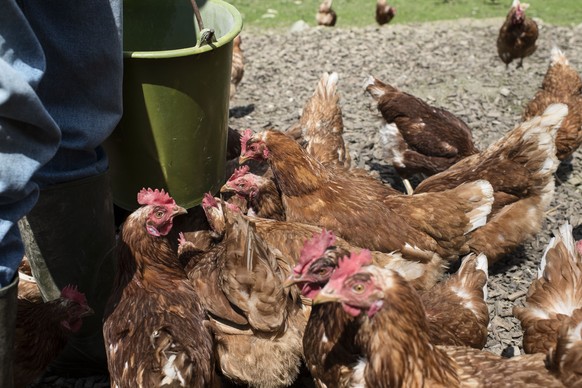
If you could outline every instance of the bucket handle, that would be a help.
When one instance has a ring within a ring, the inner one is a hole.
[[[196,1],[197,0],[191,0],[191,2],[197,22],[199,27],[200,33],[200,39],[195,47],[200,47],[206,44],[210,45],[211,47],[215,48],[213,43],[217,41],[215,33],[215,30],[210,28],[206,29],[204,28],[204,24],[198,7]]]

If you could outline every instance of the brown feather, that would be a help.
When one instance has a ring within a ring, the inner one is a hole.
[[[523,114],[523,119],[527,120],[537,115],[540,115],[551,103],[565,103],[568,107],[568,114],[558,129],[556,140],[557,156],[559,160],[565,160],[570,156],[579,148],[582,143],[582,79],[579,74],[570,64],[562,52],[555,47],[552,51],[552,58],[541,87],[526,107]]]
[[[343,137],[344,128],[342,114],[339,104],[340,97],[337,91],[338,74],[324,72],[320,78],[313,94],[305,104],[297,127],[290,132],[301,131],[299,142],[305,145],[307,152],[324,165],[334,165],[338,167],[349,168],[352,162]]]
[[[430,290],[420,294],[429,324],[430,335],[432,343],[442,345],[448,345],[469,346],[479,349],[483,348],[487,341],[489,318],[489,313],[483,290],[487,283],[487,268],[478,269],[478,259],[473,255],[464,258],[460,269],[446,280],[438,284]],[[481,259],[486,262],[484,255]]]
[[[556,343],[561,326],[575,326],[582,322],[582,256],[576,248],[571,226],[566,222],[560,228],[548,245],[541,261],[538,278],[533,281],[528,291],[524,307],[514,307],[514,315],[520,320],[524,333],[523,343],[524,349],[527,353],[547,353]]]
[[[232,61],[231,70],[230,93],[230,99],[232,99],[236,92],[236,90],[244,75],[244,55],[243,51],[241,47],[242,39],[240,35],[237,35],[233,41]]]
[[[552,105],[543,115],[520,124],[482,152],[468,157],[458,162],[447,170],[426,179],[416,187],[415,193],[439,192],[445,189],[455,187],[460,183],[482,179],[489,181],[493,187],[495,200],[492,212],[487,224],[472,233],[469,245],[473,251],[485,253],[491,265],[506,253],[511,251],[539,231],[547,209],[554,194],[554,174],[558,166],[558,161],[555,155],[555,137],[558,126],[567,113],[565,105]]]

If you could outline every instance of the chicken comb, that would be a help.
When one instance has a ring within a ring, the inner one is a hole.
[[[245,175],[250,171],[250,168],[247,164],[236,169],[229,179],[228,178],[229,183],[231,181],[233,181]]]
[[[332,246],[335,242],[336,238],[332,231],[327,231],[324,228],[320,234],[314,233],[312,238],[304,243],[298,263],[293,270],[294,273],[301,274],[305,267],[309,265],[313,260],[322,256],[328,247]]]
[[[70,285],[66,285],[61,291],[61,297],[64,298],[74,301],[81,305],[87,305],[87,301],[86,297],[83,293],[79,292],[77,286]]]
[[[580,240],[575,243],[576,249],[579,255],[582,255],[582,240]]]
[[[206,209],[214,207],[218,207],[218,203],[215,197],[213,196],[211,192],[208,192],[204,194],[202,201],[202,207]]]
[[[346,256],[339,260],[338,266],[334,272],[330,280],[338,281],[354,274],[363,266],[367,265],[372,264],[372,259],[371,252],[366,249],[359,252],[351,252],[349,257]]]
[[[247,142],[252,138],[253,134],[252,130],[250,129],[246,129],[241,137],[241,153],[242,155],[246,154],[247,150]]]
[[[174,205],[175,203],[174,199],[166,192],[163,189],[159,190],[157,189],[153,190],[150,188],[146,189],[144,188],[137,194],[137,200],[140,205]]]

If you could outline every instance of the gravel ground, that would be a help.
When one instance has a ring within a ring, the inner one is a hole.
[[[582,72],[582,25],[573,28],[550,26],[539,20],[540,36],[536,53],[525,59],[523,69],[516,69],[514,63],[507,69],[497,56],[495,43],[503,19],[463,20],[431,23],[350,29],[330,28],[305,28],[298,23],[292,31],[242,31],[245,60],[245,75],[231,104],[230,125],[238,129],[272,127],[284,130],[296,122],[304,103],[312,93],[321,72],[338,71],[346,138],[354,165],[375,171],[386,182],[400,188],[401,184],[390,165],[383,159],[378,137],[379,115],[371,98],[363,92],[362,85],[367,75],[373,75],[435,105],[444,107],[461,117],[472,129],[476,145],[482,150],[519,122],[523,107],[536,91],[547,69],[551,45],[558,45],[577,69]],[[556,193],[542,231],[531,241],[490,269],[489,289],[490,333],[486,349],[497,354],[516,355],[521,353],[522,332],[519,323],[512,315],[512,306],[523,304],[525,295],[546,245],[557,227],[567,220],[575,227],[575,238],[582,239],[582,153],[579,149],[570,162],[559,167]],[[46,379],[36,387],[108,387],[106,377],[95,377],[86,380]]]

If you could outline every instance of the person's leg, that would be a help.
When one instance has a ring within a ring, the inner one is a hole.
[[[95,315],[84,319],[82,330],[69,341],[65,350],[51,366],[52,372],[61,375],[84,375],[106,372],[106,359],[102,336],[102,315],[113,277],[113,252],[115,237],[111,194],[107,171],[107,158],[100,144],[111,134],[121,116],[122,61],[120,3],[101,0],[85,3],[71,0],[56,2],[21,2],[22,8],[46,56],[47,69],[36,91],[61,130],[62,138],[58,151],[33,177],[41,189],[37,204],[19,224],[28,257],[44,297],[48,299],[56,298],[60,289],[69,284],[77,285],[86,295],[89,304],[95,311]]]

